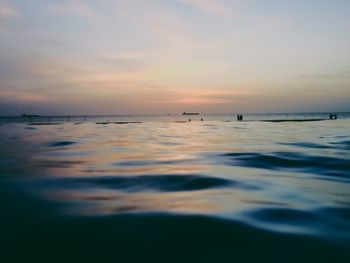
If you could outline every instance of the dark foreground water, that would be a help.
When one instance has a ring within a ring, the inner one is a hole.
[[[232,116],[192,116],[192,122],[182,122],[189,117],[178,116],[148,117],[107,117],[27,120],[2,118],[0,129],[0,249],[2,262],[64,262],[68,261],[119,262],[187,262],[350,262],[350,119],[346,116],[340,119],[308,122],[266,122],[260,120],[323,118],[328,116],[312,116],[306,115],[280,116],[251,116],[242,122],[232,121]]]

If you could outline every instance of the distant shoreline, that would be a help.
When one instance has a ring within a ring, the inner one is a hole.
[[[147,117],[158,116],[183,116],[183,113],[165,113],[163,114],[64,114],[40,115],[35,117],[55,117],[59,118],[72,117],[134,117],[139,116],[137,117],[143,116]],[[243,115],[249,116],[258,115],[256,116],[271,115],[324,115],[328,116],[331,113],[335,113],[339,115],[344,114],[350,114],[350,111],[329,111],[325,112],[281,112],[259,113],[246,113],[242,112]],[[204,114],[199,113],[198,115],[215,116],[235,116],[238,114],[234,112],[230,113],[202,113]],[[28,118],[31,116],[22,116],[22,114],[14,115],[1,115],[0,113],[0,118]]]
[[[275,120],[260,120],[258,121],[267,122],[308,122],[317,121],[321,121],[330,120],[328,119],[277,119]]]

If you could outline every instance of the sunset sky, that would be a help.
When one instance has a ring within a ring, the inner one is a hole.
[[[25,113],[56,114],[162,114],[195,111],[209,113],[258,112],[345,111],[350,111],[350,0],[125,0],[0,0],[0,115],[13,115]]]

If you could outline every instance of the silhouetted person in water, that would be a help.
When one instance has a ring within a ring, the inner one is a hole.
[[[337,117],[337,114],[334,114],[334,118],[336,121]]]
[[[243,115],[242,114],[238,114],[237,116],[237,120],[240,121],[244,120],[243,119]]]
[[[332,121],[333,117],[333,115],[334,114],[330,113],[329,117]]]
[[[202,123],[203,122],[203,118],[201,118]]]

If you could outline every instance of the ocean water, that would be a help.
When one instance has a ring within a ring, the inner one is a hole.
[[[232,115],[167,116],[73,116],[24,118],[16,117],[0,117],[0,241],[1,255],[11,262],[65,261],[122,262],[141,261],[182,262],[350,262],[350,114],[339,112],[337,120],[328,120],[328,113],[315,114],[290,114],[246,115],[243,122],[238,122]],[[320,121],[297,122],[305,119],[325,119]],[[270,122],[283,119],[289,122]]]

